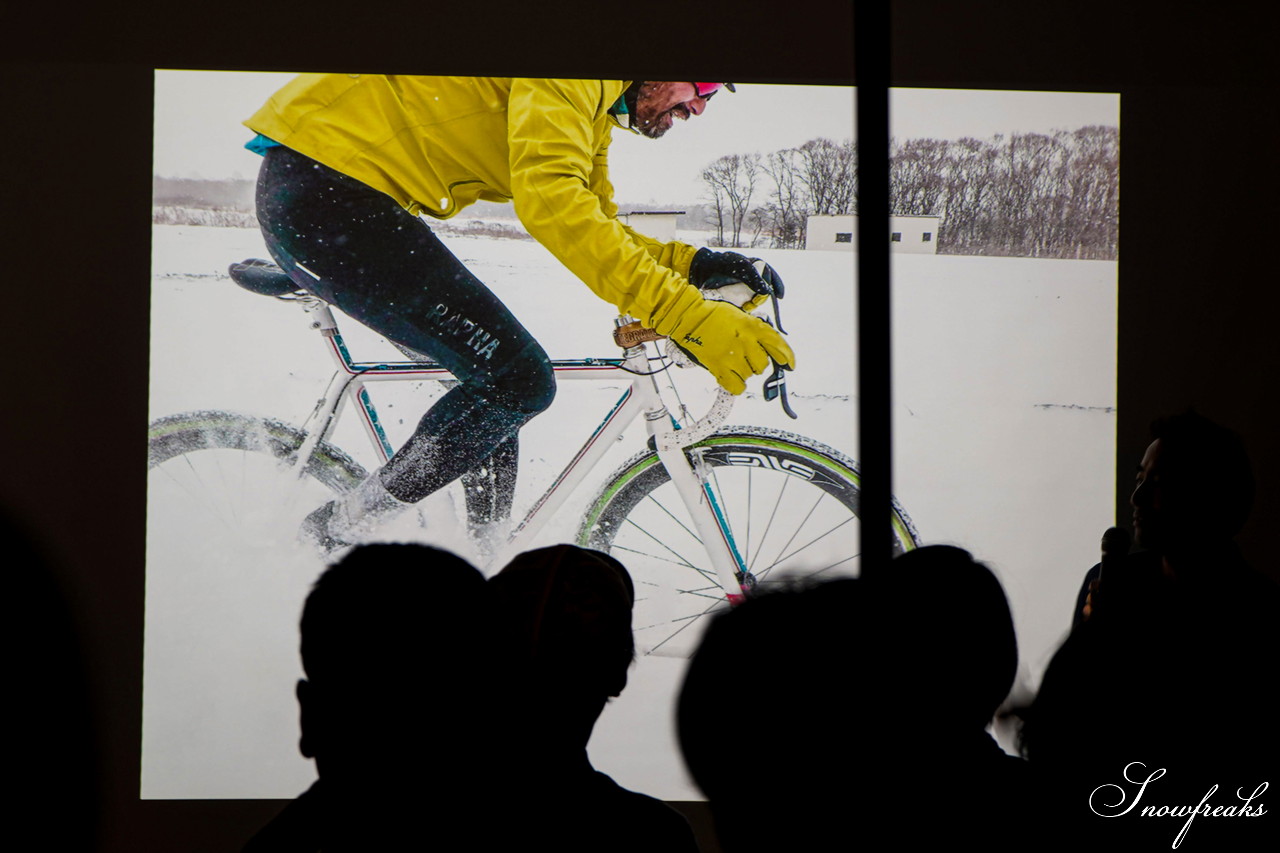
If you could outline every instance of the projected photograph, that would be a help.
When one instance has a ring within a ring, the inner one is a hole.
[[[1011,602],[1021,662],[1013,700],[1028,698],[1068,628],[1081,572],[1098,561],[1100,535],[1114,523],[1119,161],[1119,96],[1114,94],[959,90],[891,89],[890,241],[892,262],[894,491],[917,524],[924,541],[963,546],[997,573]],[[1006,751],[1014,748],[1012,732],[996,731]]]
[[[306,215],[332,254],[296,243],[276,204],[299,162],[281,135],[291,102],[353,83],[276,73],[156,71],[148,500],[141,797],[148,799],[291,799],[313,783],[315,765],[298,751],[298,618],[309,587],[349,543],[418,541],[451,550],[491,576],[520,551],[565,542],[609,551],[634,578],[636,656],[624,691],[605,708],[588,747],[593,764],[625,787],[668,800],[701,799],[678,754],[672,703],[707,619],[751,587],[786,577],[832,578],[859,573],[855,90],[845,87],[742,84],[703,91],[694,106],[637,112],[618,82],[568,81],[608,151],[574,163],[582,195],[522,197],[520,165],[564,155],[553,123],[506,138],[506,97],[536,98],[554,85],[459,78],[394,81],[395,91],[475,99],[493,149],[459,156],[459,131],[422,132],[423,143],[363,155],[356,137],[306,149],[325,170],[308,199],[370,185],[430,234],[430,282],[403,281],[404,242],[368,257],[373,296],[355,297],[330,285],[349,237],[373,246],[394,228],[348,223],[318,201]],[[996,569],[1011,597],[1023,652],[1022,684],[1032,687],[1069,620],[1074,584],[1092,556],[1071,551],[1095,539],[1113,516],[1118,99],[1115,95],[898,90],[893,93],[893,253],[896,545],[959,543]],[[744,308],[770,362],[743,368],[702,349],[719,322],[737,324]],[[702,284],[704,298],[733,306],[682,303],[665,314],[626,288],[669,275]],[[506,385],[486,367],[535,342],[553,379],[535,370]],[[642,342],[619,303],[637,317],[649,310],[665,338]],[[416,128],[450,118],[427,104]],[[405,177],[386,178],[385,162],[403,164]],[[604,215],[572,206],[584,196]]]
[[[405,187],[387,185],[354,140],[326,159],[413,211],[440,243],[422,283],[397,280],[417,246],[372,252],[368,280],[390,289],[362,308],[327,288],[330,257],[289,244],[295,231],[334,229],[329,244],[341,259],[345,239],[383,241],[401,225],[365,231],[345,213],[290,232],[254,194],[259,172],[294,156],[256,138],[287,135],[269,116],[320,86],[358,86],[356,78],[164,71],[156,75],[155,209],[143,768],[144,798],[294,797],[315,775],[297,748],[298,614],[307,591],[330,558],[326,541],[413,541],[446,547],[492,575],[519,551],[563,541],[608,551],[625,564],[634,581],[637,663],[595,729],[591,757],[622,785],[670,799],[697,798],[678,756],[669,708],[706,620],[749,586],[792,574],[833,578],[858,572],[854,255],[844,251],[805,251],[807,216],[851,214],[854,188],[853,91],[848,88],[745,85],[711,91],[646,118],[614,83],[448,79],[373,82],[437,111],[446,126],[416,150],[384,155],[404,165]],[[504,98],[538,100],[550,92],[563,101],[580,96],[609,152],[593,151],[578,184],[613,222],[544,192],[507,161],[567,163],[552,110],[540,107],[530,128],[503,138]],[[676,339],[620,347],[613,336],[626,290],[669,274],[682,292],[684,273],[718,301],[662,306],[657,327]],[[775,364],[734,365],[702,350],[727,333],[758,336]],[[345,528],[315,522],[338,506],[344,514],[379,486],[404,504]],[[515,357],[532,339],[554,367],[554,399],[548,403],[544,377]],[[494,147],[476,154],[448,110],[475,111],[488,115],[467,128]],[[517,382],[484,373],[507,357]],[[902,548],[914,543],[906,510],[897,521]],[[263,171],[269,203],[282,192],[279,178]],[[694,272],[690,256],[704,246],[712,267]],[[608,265],[582,262],[603,243]],[[437,339],[455,343],[461,355],[433,351]],[[743,304],[770,323],[741,321]],[[757,290],[767,274],[778,300]],[[307,191],[322,206],[329,185]],[[288,279],[267,262],[293,265]],[[745,273],[715,265],[745,262]],[[407,313],[431,334],[413,332]]]

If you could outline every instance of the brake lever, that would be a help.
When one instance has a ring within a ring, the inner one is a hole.
[[[763,394],[766,401],[771,401],[776,398],[780,398],[783,411],[792,419],[798,419],[798,416],[790,406],[786,387],[785,370],[775,361],[771,360],[775,370],[764,382]]]
[[[770,402],[776,398],[780,398],[781,406],[784,412],[792,419],[798,419],[798,415],[794,411],[789,404],[788,395],[786,386],[785,369],[770,357],[774,370],[766,379],[763,386],[763,395],[765,400]],[[772,325],[785,335],[785,330],[781,327],[779,301],[776,294],[771,294],[775,321]]]
[[[778,331],[783,334],[787,334],[781,325],[780,314],[780,307],[779,300],[776,294],[771,292],[770,296],[772,304],[774,317],[774,322],[773,324]]]

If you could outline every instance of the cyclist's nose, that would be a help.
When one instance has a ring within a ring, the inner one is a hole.
[[[701,114],[706,109],[707,103],[707,99],[700,97],[696,97],[685,103],[692,115],[696,116]]]

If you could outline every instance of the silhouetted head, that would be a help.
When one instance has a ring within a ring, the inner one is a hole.
[[[300,747],[304,755],[315,758],[322,778],[363,778],[372,773],[387,773],[387,766],[410,766],[453,760],[450,750],[480,723],[479,711],[490,704],[485,697],[492,671],[488,593],[482,575],[463,559],[441,549],[411,544],[377,544],[358,547],[321,575],[306,600],[301,621],[301,654],[306,679],[298,683],[303,735]]]
[[[1007,602],[996,578],[962,549],[935,546],[909,552],[873,575],[762,593],[714,619],[690,664],[677,708],[680,745],[691,774],[710,802],[726,850],[823,849],[834,837],[849,845],[872,825],[884,826],[915,809],[917,793],[938,773],[963,774],[965,760],[979,766],[994,748],[983,730],[1011,686],[1016,666],[1016,643]],[[918,824],[903,829],[904,837],[922,835]],[[850,808],[858,808],[856,826],[849,823]]]
[[[724,850],[823,849],[809,843],[847,813],[854,785],[862,770],[859,744],[876,712],[881,696],[864,683],[864,667],[868,653],[862,580],[845,579],[812,586],[778,585],[713,618],[687,670],[677,705],[679,745],[691,775],[710,802]]]
[[[1255,486],[1251,467],[1240,436],[1191,410],[1181,414],[1157,419],[1150,428],[1153,439],[1140,464],[1135,489],[1131,497],[1135,538],[1142,547],[1161,552],[1197,543],[1227,540],[1236,535],[1247,519],[1253,503]]]
[[[909,726],[918,727],[918,737],[982,731],[1010,690],[1017,670],[1017,644],[1011,613],[1003,588],[992,572],[961,548],[937,545],[914,549],[895,558],[889,570],[869,579],[866,593],[877,638],[875,663],[886,691],[885,700],[895,704]]]
[[[627,682],[627,671],[635,655],[631,624],[634,589],[629,573],[617,560],[603,553],[570,545],[557,545],[520,554],[490,580],[505,654],[515,677],[544,691],[583,694],[603,699],[619,695]]]

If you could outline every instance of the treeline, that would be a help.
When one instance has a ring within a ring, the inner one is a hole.
[[[919,139],[891,143],[890,202],[893,214],[939,215],[938,251],[946,253],[1115,260],[1118,250],[1119,136],[1117,127],[1088,126],[1072,131],[1002,135],[986,140],[967,138],[956,141]]]
[[[785,149],[767,154],[733,154],[720,157],[701,172],[711,210],[709,220],[716,233],[717,245],[737,247],[762,245],[762,239],[774,248],[803,248],[807,216],[817,214],[848,214],[856,211],[857,179],[857,143],[849,139],[839,142],[819,138],[796,148]]]
[[[890,210],[893,215],[939,215],[938,251],[942,253],[1115,260],[1118,249],[1118,128],[1089,125],[1073,131],[1002,135],[988,139],[891,141]],[[726,154],[701,172],[710,209],[709,220],[720,246],[804,247],[807,217],[816,214],[837,215],[857,213],[857,143],[816,138],[801,146],[767,154]]]
[[[254,209],[255,180],[231,179],[218,180],[153,177],[153,204],[157,207],[171,207],[216,210],[227,210],[251,213]]]

